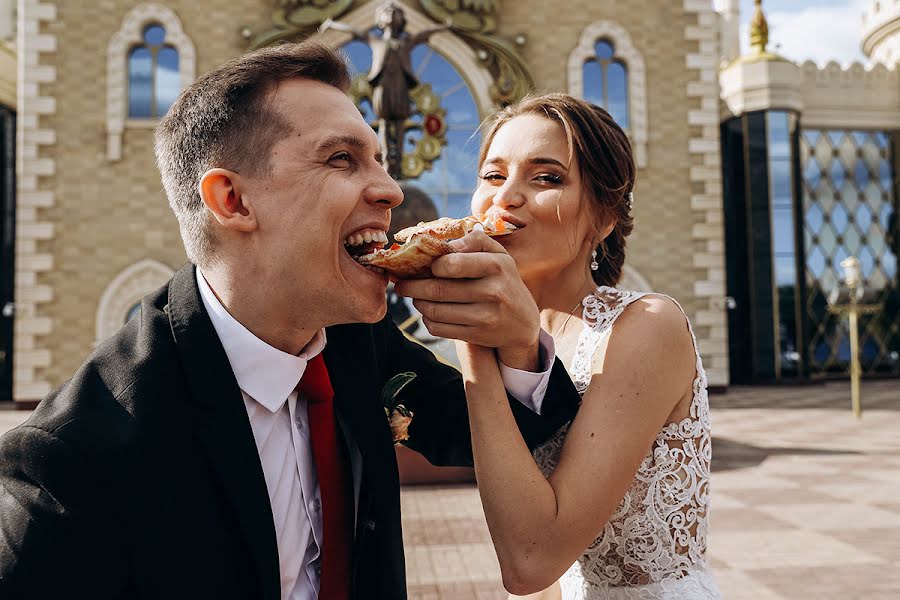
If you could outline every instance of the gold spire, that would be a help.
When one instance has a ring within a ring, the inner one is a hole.
[[[766,49],[769,39],[767,21],[762,8],[762,0],[755,0],[755,11],[750,28],[750,45],[755,54],[760,55],[766,54]]]
[[[762,0],[755,0],[755,12],[750,25],[750,44],[751,48],[748,53],[739,57],[730,63],[727,68],[737,64],[745,64],[768,61],[787,62],[784,58],[767,50],[769,38],[768,24],[762,6]]]

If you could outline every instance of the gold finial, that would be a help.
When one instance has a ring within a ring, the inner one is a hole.
[[[762,0],[755,0],[755,13],[750,28],[750,40],[751,48],[759,55],[765,54],[768,41],[768,25],[762,7]]]

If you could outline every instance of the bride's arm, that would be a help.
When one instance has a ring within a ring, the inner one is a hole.
[[[459,343],[458,348],[466,386],[478,488],[507,591],[521,595],[543,590],[557,580],[597,536],[626,493],[639,466],[674,407],[691,387],[695,370],[695,354],[684,316],[672,301],[648,297],[631,304],[618,319],[610,337],[603,364],[594,365],[593,376],[579,412],[567,434],[557,468],[548,479],[543,476],[516,428],[505,394],[493,350]]]

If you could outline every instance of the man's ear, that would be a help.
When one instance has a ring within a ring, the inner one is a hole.
[[[199,195],[216,220],[225,228],[240,232],[251,232],[258,227],[255,211],[251,203],[246,202],[242,194],[242,180],[238,173],[223,168],[213,168],[204,173],[199,183]]]

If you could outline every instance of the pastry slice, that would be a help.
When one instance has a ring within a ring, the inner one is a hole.
[[[357,260],[363,265],[381,268],[397,279],[425,278],[431,276],[431,265],[436,258],[454,252],[448,241],[463,237],[472,231],[477,224],[482,224],[486,233],[491,236],[505,235],[515,230],[516,226],[498,217],[483,217],[479,218],[470,216],[462,219],[443,218],[404,229],[397,233],[394,238],[402,243],[358,257]]]

